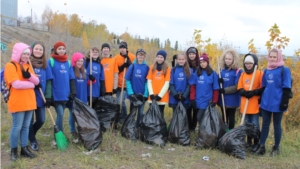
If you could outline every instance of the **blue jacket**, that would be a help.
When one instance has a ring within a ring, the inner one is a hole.
[[[34,68],[34,71],[37,76],[38,76],[40,83],[42,87],[43,94],[45,94],[46,87],[46,83],[48,80],[52,80],[53,78],[51,70],[51,68],[48,64],[46,68],[47,69],[39,68]],[[44,102],[39,90],[40,89],[35,89],[35,93],[36,97],[37,107],[44,107]]]

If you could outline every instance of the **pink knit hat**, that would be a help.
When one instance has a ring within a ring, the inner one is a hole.
[[[83,54],[79,52],[75,52],[72,56],[72,58],[71,62],[73,67],[77,64],[76,63],[79,59],[83,59],[84,57],[84,55]]]

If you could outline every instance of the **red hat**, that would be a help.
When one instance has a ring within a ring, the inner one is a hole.
[[[66,46],[64,42],[59,41],[55,43],[54,48],[54,52],[56,52],[57,48],[61,46],[64,46],[66,49]]]
[[[203,60],[207,62],[209,65],[209,59],[207,54],[205,53],[204,53],[200,56],[199,61]]]
[[[83,59],[84,57],[84,55],[83,54],[79,52],[75,52],[72,56],[71,62],[72,66],[75,66],[77,61],[80,59]]]

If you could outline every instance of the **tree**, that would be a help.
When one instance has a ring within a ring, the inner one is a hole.
[[[79,37],[82,35],[83,28],[83,24],[81,20],[77,14],[73,14],[70,16],[69,25],[69,31],[72,36]]]
[[[251,53],[256,54],[257,52],[256,47],[255,47],[253,42],[254,40],[255,39],[251,39],[248,43],[248,47],[249,53]]]
[[[48,29],[49,32],[50,28],[50,22],[53,16],[53,13],[49,6],[47,5],[44,10],[43,14],[42,15],[42,24],[43,24],[47,25]]]
[[[178,49],[178,41],[175,42],[174,50],[177,51]]]
[[[269,31],[270,33],[270,37],[269,41],[266,42],[265,46],[267,46],[267,49],[268,51],[272,49],[271,48],[281,49],[285,49],[286,46],[288,46],[288,42],[291,40],[285,36],[284,37],[280,37],[280,35],[281,33],[279,28],[276,23],[269,29],[268,33]]]
[[[85,50],[86,48],[86,50],[89,49],[89,43],[88,39],[87,34],[84,30],[82,33],[82,44]]]

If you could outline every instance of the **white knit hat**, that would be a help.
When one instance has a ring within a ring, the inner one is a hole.
[[[254,64],[254,60],[252,56],[250,55],[249,55],[245,58],[244,63],[248,62],[249,64],[249,62]]]

